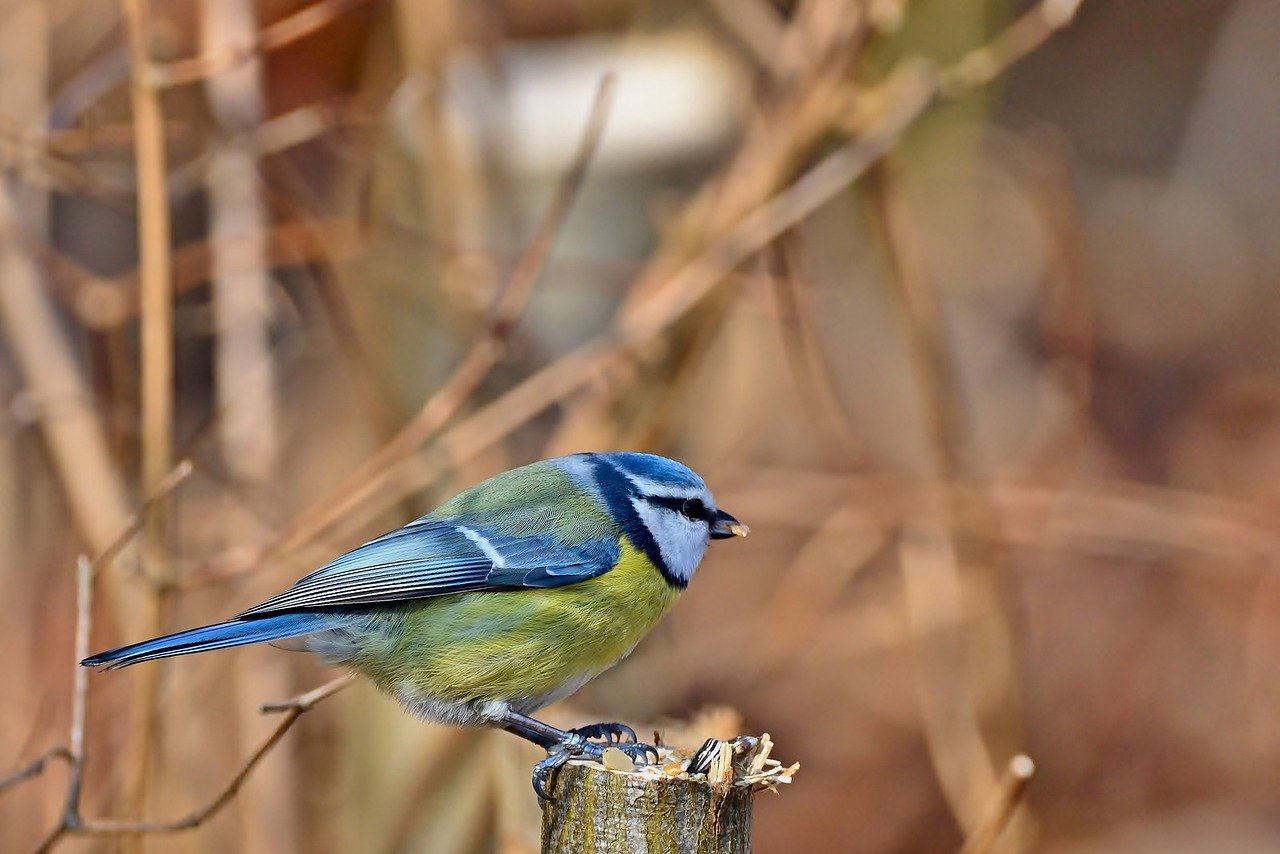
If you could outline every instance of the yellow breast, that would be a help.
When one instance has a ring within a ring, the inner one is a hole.
[[[556,588],[470,593],[424,600],[400,610],[394,628],[379,642],[373,642],[353,664],[389,692],[402,694],[408,685],[420,694],[448,701],[503,700],[528,708],[526,701],[550,702],[608,668],[629,653],[677,598],[678,592],[644,554],[624,539],[619,560],[610,571],[587,581]]]

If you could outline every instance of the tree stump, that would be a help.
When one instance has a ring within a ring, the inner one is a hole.
[[[762,738],[742,737],[730,742],[710,739],[693,755],[661,746],[659,762],[635,770],[619,770],[606,754],[606,764],[574,761],[559,770],[552,787],[553,800],[545,803],[542,820],[542,851],[546,854],[611,854],[618,851],[639,854],[749,854],[751,847],[753,793],[790,782],[799,765],[784,767],[768,757],[773,744],[766,733]],[[622,767],[633,768],[629,760],[622,758]]]
[[[749,788],[718,786],[690,779],[650,780],[633,774],[611,771],[596,765],[569,764],[559,771],[552,794],[556,798],[545,805],[542,824],[542,851],[558,854],[601,854],[623,852],[643,854],[747,854],[751,848],[752,792]]]

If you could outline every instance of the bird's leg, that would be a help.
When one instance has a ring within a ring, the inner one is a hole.
[[[573,730],[563,730],[508,709],[504,713],[499,725],[505,730],[528,740],[548,751],[548,757],[537,764],[533,772],[533,788],[541,800],[550,800],[549,785],[556,771],[572,758],[586,758],[600,760],[606,747],[616,747],[638,763],[646,762],[650,753],[655,761],[658,756],[654,746],[637,742],[634,730],[622,724],[606,723],[592,725]],[[592,737],[604,739],[604,743],[591,741]],[[621,741],[626,736],[630,736],[631,742]]]

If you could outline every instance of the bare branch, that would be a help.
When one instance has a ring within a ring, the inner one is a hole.
[[[992,41],[967,53],[953,66],[942,73],[939,83],[940,94],[947,98],[959,97],[989,83],[1004,73],[1013,65],[1038,49],[1055,33],[1071,23],[1083,0],[1042,0],[1016,20]]]
[[[204,806],[178,819],[170,821],[138,821],[107,819],[91,820],[74,827],[66,828],[65,833],[78,836],[119,836],[172,833],[195,828],[208,820],[232,800],[251,773],[276,745],[305,711],[299,707],[288,712],[278,725],[228,782],[215,798]]]
[[[487,329],[441,387],[423,405],[417,414],[389,441],[328,494],[300,513],[294,523],[280,535],[271,552],[284,552],[309,541],[376,491],[401,461],[408,457],[445,425],[501,359],[513,329],[521,314],[571,207],[580,190],[604,130],[615,87],[614,75],[606,75],[600,82],[579,147],[552,200],[493,309]]]
[[[848,187],[893,146],[902,133],[931,104],[934,77],[925,66],[911,65],[901,71],[888,85],[899,94],[888,97],[883,116],[861,136],[827,156],[787,188],[745,218],[697,257],[676,270],[658,292],[617,321],[612,331],[569,352],[559,360],[538,371],[503,395],[445,431],[436,442],[452,462],[469,459],[592,380],[607,375],[699,305],[737,267]],[[380,498],[393,502],[426,486],[438,473],[432,465],[402,475]]]
[[[260,711],[265,714],[270,714],[294,711],[307,711],[321,701],[344,689],[357,680],[353,674],[347,674],[309,691],[284,701],[273,703],[264,704],[260,707]]]
[[[69,836],[97,836],[101,837],[175,833],[195,828],[212,818],[232,800],[255,769],[275,747],[303,714],[325,699],[335,694],[354,681],[354,676],[347,675],[286,701],[263,705],[262,712],[283,712],[284,716],[275,728],[241,766],[213,799],[201,807],[177,819],[166,821],[146,821],[111,819],[82,819],[78,812],[79,786],[68,792],[67,808],[60,823],[39,846],[38,852],[47,852],[63,838]],[[77,763],[73,755],[73,784],[78,778],[77,769],[83,766],[82,755]],[[80,745],[83,745],[83,701],[80,702]],[[81,578],[87,583],[87,561],[82,561]],[[77,744],[75,718],[73,714],[72,744]],[[77,689],[82,684],[78,675],[84,671],[81,667],[78,671]],[[87,612],[82,599],[82,615]]]
[[[78,665],[88,654],[92,609],[93,564],[87,556],[81,555],[77,561],[76,574],[77,602],[75,639],[73,654],[73,701],[66,756],[71,769],[62,815],[59,823],[37,848],[41,852],[48,851],[69,831],[81,825],[79,809],[83,780],[85,726],[88,670]]]
[[[111,564],[111,563],[144,526],[150,511],[159,502],[167,498],[192,472],[194,468],[190,459],[183,459],[162,479],[155,489],[140,505],[117,536],[91,563],[95,574]]]
[[[39,776],[52,761],[57,760],[70,761],[70,752],[65,746],[57,746],[49,749],[36,759],[6,777],[0,779],[0,794],[12,787],[27,780]]]
[[[73,661],[73,701],[69,737],[69,748],[71,768],[71,777],[64,814],[64,821],[79,824],[79,807],[83,781],[86,706],[88,669],[79,665],[88,656],[92,614],[92,593],[94,566],[86,556],[82,555],[78,558],[76,574],[77,588],[77,605],[76,628]]]
[[[141,528],[149,508],[166,497],[192,473],[193,465],[185,459],[165,477],[157,491],[146,498],[121,531],[93,561],[83,555],[77,561],[77,616],[74,658],[72,723],[68,747],[58,746],[51,748],[31,763],[0,781],[0,792],[16,784],[41,774],[52,759],[68,760],[72,767],[71,787],[78,790],[80,786],[79,766],[83,763],[85,703],[87,688],[87,671],[78,664],[88,656],[91,624],[92,581],[96,574],[112,562]],[[78,804],[78,791],[74,797]]]
[[[233,68],[259,54],[285,47],[325,27],[345,13],[365,4],[370,0],[319,0],[263,28],[253,43],[232,46],[191,57],[162,64],[152,64],[152,75],[158,86],[171,87],[196,82],[205,77]]]

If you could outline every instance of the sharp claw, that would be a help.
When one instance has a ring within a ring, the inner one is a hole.
[[[556,772],[572,758],[582,757],[600,760],[607,746],[621,750],[633,760],[639,763],[647,763],[650,755],[655,762],[660,758],[655,746],[639,742],[633,729],[625,724],[613,723],[601,723],[587,726],[568,731],[561,742],[550,747],[547,757],[535,765],[532,776],[533,787],[541,802],[553,800],[550,791]],[[604,743],[590,741],[594,739],[602,739]]]
[[[574,729],[569,731],[588,739],[601,739],[611,745],[639,742],[634,730],[625,724],[613,722],[593,724]]]
[[[570,754],[566,748],[562,747],[552,752],[544,759],[535,765],[532,774],[532,785],[541,802],[555,799],[550,795],[548,787],[551,783],[555,774],[570,759]]]
[[[650,756],[653,762],[658,761],[659,755],[656,746],[643,743],[629,743],[614,746],[638,763],[645,764],[650,763]]]

